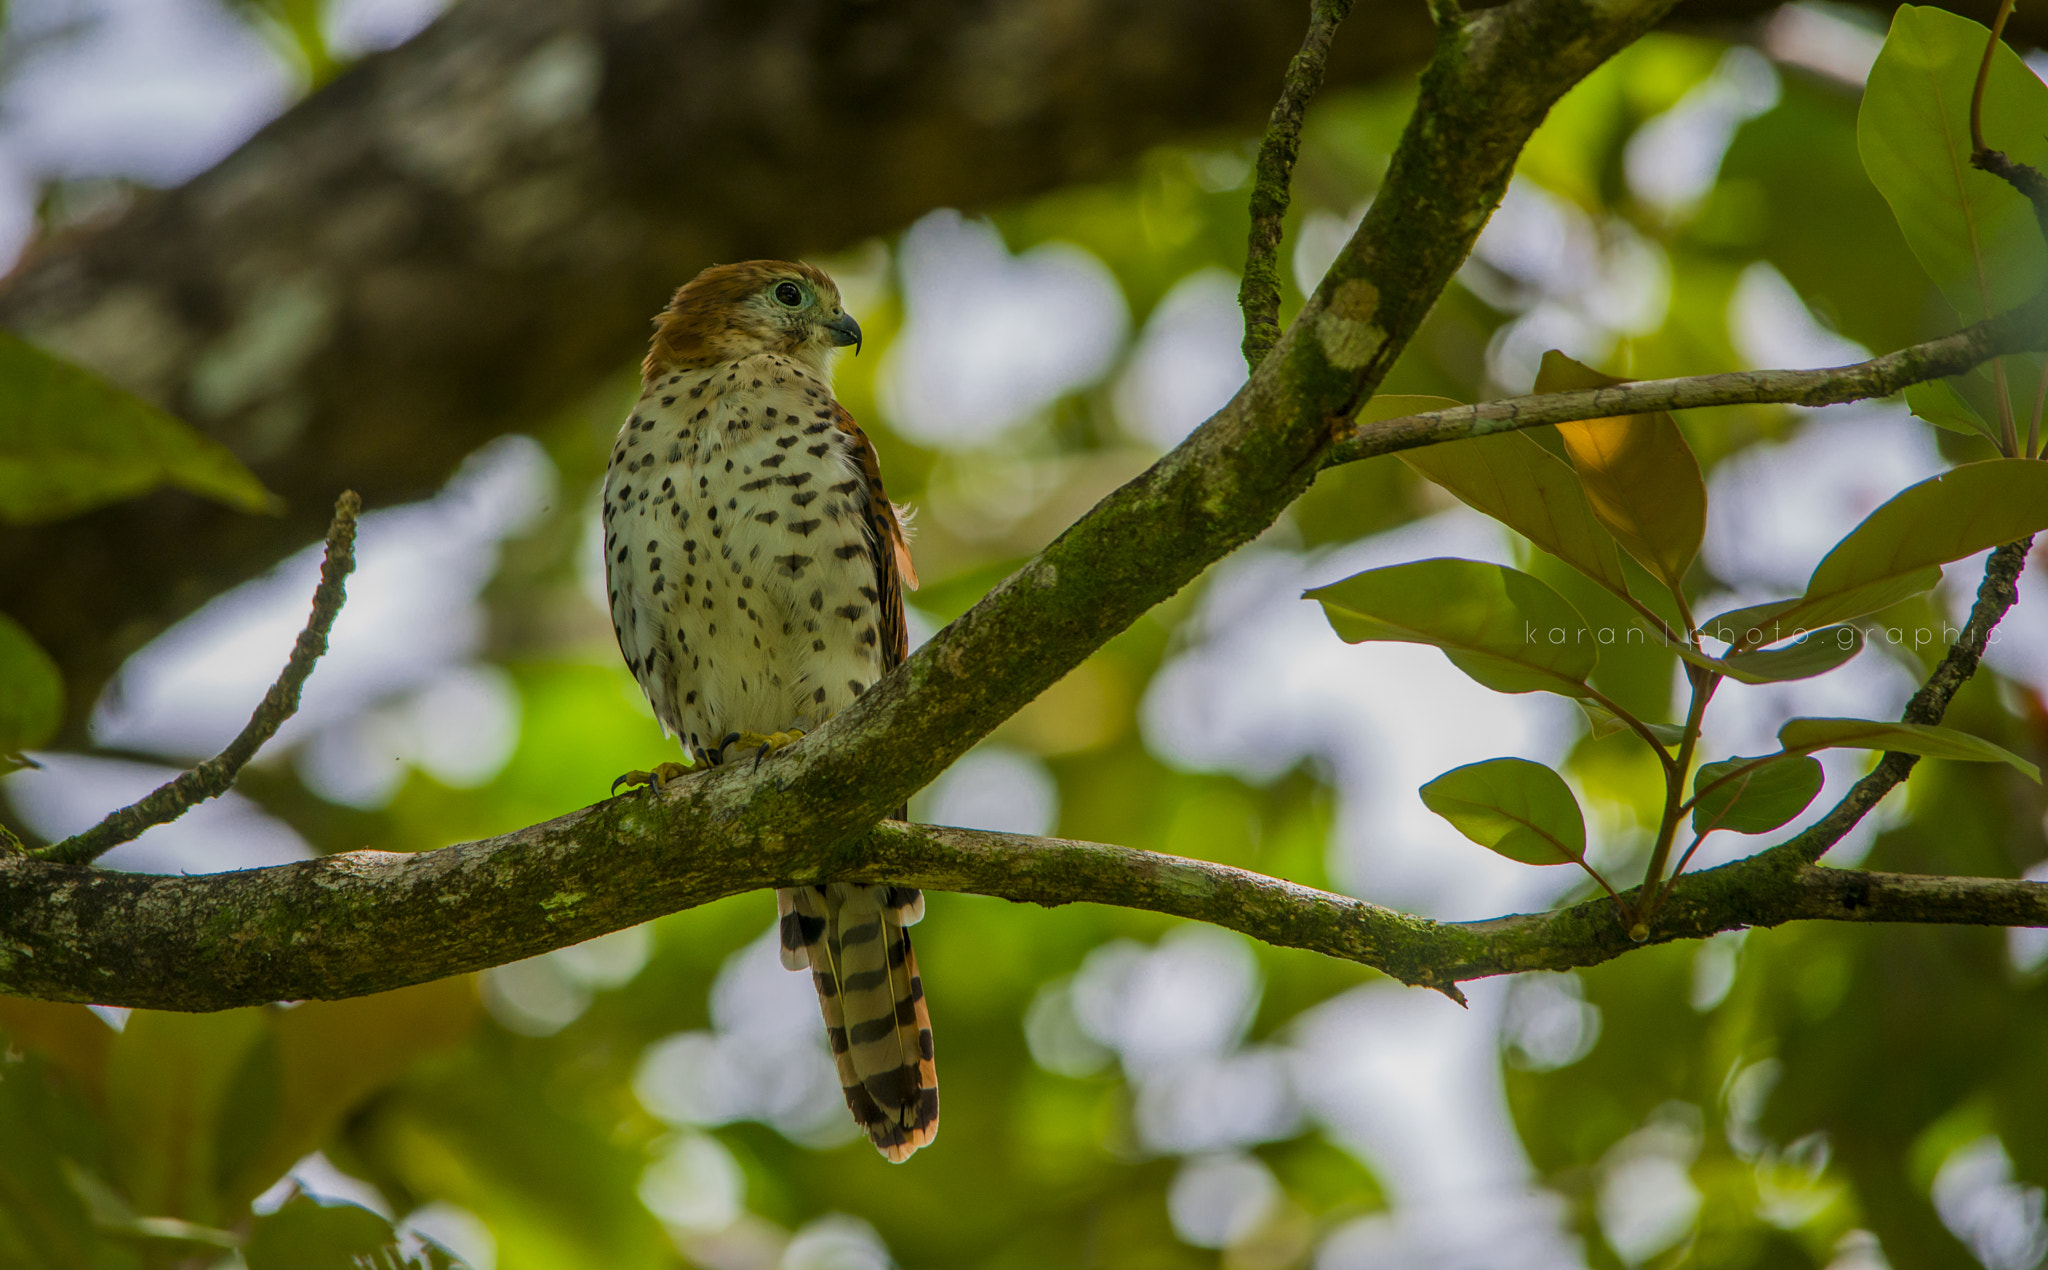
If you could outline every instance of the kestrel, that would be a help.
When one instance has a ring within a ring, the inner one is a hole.
[[[643,369],[644,389],[609,458],[602,508],[610,607],[621,650],[666,732],[677,736],[698,766],[786,744],[850,704],[907,655],[902,584],[916,585],[901,521],[884,491],[874,448],[832,393],[828,360],[837,348],[860,345],[861,333],[829,276],[809,264],[754,261],[708,268],[679,290],[661,315]],[[812,970],[841,1084],[853,1116],[888,1160],[900,1162],[936,1136],[938,1097],[929,1018],[907,928],[923,915],[922,894],[910,887],[836,883],[777,891],[783,964]],[[678,765],[627,777],[660,786],[682,772]]]

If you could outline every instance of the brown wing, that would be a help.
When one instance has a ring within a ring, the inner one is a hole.
[[[915,590],[918,582],[901,522],[885,491],[874,446],[843,405],[834,401],[835,424],[850,440],[865,477],[871,548],[880,598],[881,641],[885,671],[900,665],[909,652],[902,593],[904,584]]]

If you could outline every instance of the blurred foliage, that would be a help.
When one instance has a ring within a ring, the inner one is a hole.
[[[1338,1119],[1305,1112],[1247,1121],[1229,1080],[1178,1087],[1143,1060],[1143,1043],[1086,1004],[1115,975],[1193,965],[1243,988],[1196,1072],[1277,1063],[1277,1087],[1305,1103],[1307,1035],[1375,977],[1355,965],[1196,931],[1152,914],[1079,906],[1048,910],[944,894],[918,932],[944,1071],[945,1131],[933,1149],[893,1169],[831,1119],[681,1109],[657,1091],[661,1056],[740,1054],[755,1078],[777,1081],[820,1056],[745,1030],[768,897],[742,896],[510,968],[356,1001],[177,1016],[0,999],[0,1267],[131,1270],[443,1266],[456,1254],[506,1270],[788,1267],[1352,1267],[1330,1236],[1379,1229],[1406,1182]],[[1646,949],[1581,974],[1518,976],[1500,1009],[1500,1078],[1532,1186],[1557,1198],[1588,1266],[1814,1267],[1987,1265],[2039,1232],[2048,1168],[2048,969],[2003,931],[1808,926]],[[1955,321],[1857,157],[1858,89],[1708,38],[1658,34],[1616,57],[1559,104],[1527,150],[1511,200],[1516,223],[1550,225],[1549,262],[1489,241],[1442,299],[1384,386],[1467,401],[1528,389],[1545,348],[1633,377],[1741,368],[1730,305],[1760,265],[1789,281],[1822,326],[1878,350],[1945,332]],[[636,384],[626,349],[617,376],[537,436],[561,492],[504,550],[485,594],[486,650],[518,700],[518,741],[498,771],[461,786],[414,764],[389,798],[347,806],[286,762],[249,771],[242,791],[320,850],[422,850],[524,826],[602,797],[612,776],[670,753],[616,651],[584,570],[601,465]],[[1200,587],[1140,620],[995,734],[987,747],[1050,781],[1056,833],[1223,861],[1320,887],[1339,877],[1339,791],[1316,758],[1264,775],[1182,769],[1145,745],[1142,706],[1159,669],[1205,638]],[[939,449],[896,429],[884,367],[909,318],[889,243],[828,262],[868,334],[865,355],[842,366],[839,393],[875,438],[895,497],[919,506],[917,613],[930,628],[951,619],[1104,493],[1158,455],[1117,391],[1135,356],[977,445]],[[1107,267],[1140,335],[1184,279],[1241,262],[1251,139],[1154,152],[1126,177],[991,211],[1008,251],[1075,243]],[[2004,765],[1923,762],[1868,848],[1871,868],[2015,876],[2048,858],[2041,792]],[[1323,100],[1311,110],[1287,230],[1285,319],[1373,197],[1414,93],[1392,83]],[[1326,472],[1260,546],[1323,554],[1449,507],[1447,494],[1385,458]],[[1662,808],[1662,774],[1635,738],[1587,729],[1561,763],[1608,869],[1642,859]],[[1947,722],[2023,756],[2048,753],[2048,699],[1987,669],[1959,697]],[[1705,472],[1802,426],[1793,410],[1745,406],[1681,416],[1676,425]],[[1672,718],[1677,660],[1661,647],[1604,647],[1590,684],[1645,719]],[[1676,194],[1642,177],[1664,127],[1719,118],[1733,134],[1717,169]],[[312,0],[240,2],[314,84],[337,70]],[[1614,592],[1518,539],[1515,561],[1597,627],[1634,621]],[[1751,583],[1693,564],[1687,597],[1726,596]],[[1970,1206],[1947,1203],[1964,1159],[1992,1162]],[[0,693],[0,727],[49,712]],[[1989,458],[1981,440],[1944,433],[1950,459]],[[1956,386],[1988,419],[1989,377]],[[1627,589],[1654,593],[1643,568],[1621,559]],[[1922,625],[1940,614],[1918,598],[1897,609]],[[17,724],[0,746],[36,744],[35,726]],[[1921,672],[1926,650],[1888,649]]]

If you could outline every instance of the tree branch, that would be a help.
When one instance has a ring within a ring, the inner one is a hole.
[[[2042,298],[1954,333],[1845,367],[1805,370],[1759,370],[1633,382],[1601,388],[1525,396],[1359,424],[1324,456],[1325,466],[1480,435],[1566,422],[1662,410],[1667,411],[1731,405],[1776,403],[1819,406],[1887,396],[1915,383],[1962,373],[2000,355],[2048,347],[2048,325]]]
[[[1280,282],[1276,262],[1306,108],[1323,84],[1330,43],[1351,7],[1352,0],[1313,0],[1309,27],[1303,43],[1287,69],[1282,94],[1273,109],[1255,164],[1246,260],[1239,295],[1245,329],[1241,347],[1249,369],[1255,369],[1279,337]]]
[[[879,876],[904,884],[1051,905],[1093,901],[1211,922],[1272,943],[1344,958],[1455,996],[1458,981],[1522,971],[1595,965],[1636,948],[1613,900],[1603,897],[1556,911],[1473,922],[1439,922],[1224,865],[1112,845],[887,822],[832,865],[829,852],[786,847],[763,856],[705,839],[679,859],[669,830],[676,811],[650,798],[629,796],[502,837],[415,855],[362,851],[268,869],[177,877],[107,872],[13,857],[0,860],[0,908],[7,916],[0,976],[12,994],[159,1009],[216,1010],[277,1000],[352,997],[497,965],[747,890]],[[1765,854],[1676,880],[1649,941],[1662,942],[1799,919],[2025,926],[2048,925],[2048,883],[1857,872],[1781,863]]]
[[[346,491],[338,498],[326,538],[321,577],[313,598],[311,613],[285,666],[239,734],[220,754],[186,771],[128,807],[112,812],[93,828],[31,853],[35,858],[70,864],[87,864],[114,847],[133,840],[149,828],[175,820],[194,805],[227,792],[243,767],[297,710],[303,685],[328,646],[328,633],[345,599],[345,580],[355,567],[353,548],[361,502],[355,491]]]

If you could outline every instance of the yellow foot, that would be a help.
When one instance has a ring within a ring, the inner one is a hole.
[[[748,732],[736,732],[728,735],[720,747],[721,755],[754,751],[755,766],[768,755],[793,744],[804,736],[805,732],[799,728],[767,734]]]
[[[658,793],[662,792],[671,784],[690,774],[690,769],[673,761],[658,764],[652,771],[633,770],[625,773],[612,783],[612,790],[615,795],[622,786],[631,787],[648,786]]]

